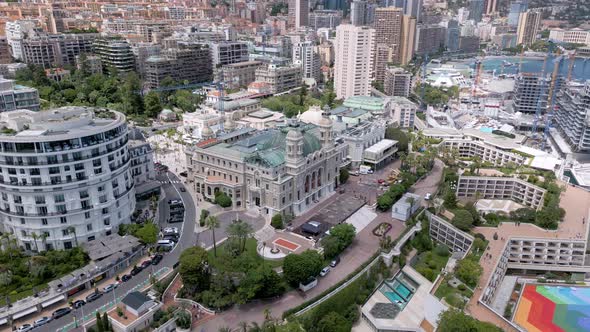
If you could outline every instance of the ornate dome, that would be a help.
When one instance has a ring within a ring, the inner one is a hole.
[[[302,122],[307,123],[318,125],[319,125],[323,117],[323,111],[319,106],[315,106],[315,105],[310,107],[307,111],[298,115],[298,120]]]
[[[201,137],[204,138],[208,138],[213,137],[214,133],[212,129],[207,125],[201,130]]]

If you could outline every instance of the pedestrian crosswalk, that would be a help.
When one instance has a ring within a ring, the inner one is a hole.
[[[172,181],[157,181],[161,184],[180,184],[183,182],[178,180],[174,180]]]

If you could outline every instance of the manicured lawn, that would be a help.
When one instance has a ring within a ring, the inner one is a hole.
[[[465,303],[461,301],[461,296],[465,296],[465,297],[469,298],[474,294],[470,290],[466,288],[462,290],[453,287],[448,284],[448,279],[445,279],[440,285],[436,291],[435,296],[440,299],[444,299],[450,304],[460,309],[464,309]]]
[[[420,254],[415,264],[413,265],[414,269],[420,273],[426,278],[431,281],[435,280],[437,276],[445,266],[450,256],[440,256],[436,254],[432,251],[427,251]]]
[[[257,241],[253,238],[246,239],[245,251],[240,255],[245,255],[244,259],[249,259],[254,260],[258,262],[258,264],[268,264],[274,268],[282,266],[283,260],[265,260],[257,253],[256,249],[257,245]],[[232,257],[228,251],[229,246],[229,240],[225,240],[222,244],[217,246],[217,258],[214,254],[213,250],[208,251],[209,264],[216,268],[221,269],[230,261]]]

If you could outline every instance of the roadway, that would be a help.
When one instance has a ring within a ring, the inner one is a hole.
[[[125,283],[121,283],[114,293],[110,293],[106,294],[97,300],[87,304],[80,309],[71,311],[73,312],[52,322],[34,330],[45,331],[65,331],[64,326],[69,327],[69,331],[73,326],[74,314],[78,320],[84,315],[87,321],[96,314],[93,313],[99,309],[103,313],[105,305],[112,304],[114,297],[118,302],[129,292],[141,288],[149,283],[150,274],[160,272],[160,275],[172,269],[173,265],[178,262],[182,250],[194,244],[194,231],[196,212],[196,208],[193,200],[188,190],[181,193],[180,188],[185,186],[180,178],[169,172],[157,175],[157,180],[163,182],[161,188],[166,197],[160,203],[160,212],[167,212],[168,205],[167,203],[169,199],[182,199],[185,206],[185,214],[183,223],[176,223],[171,225],[181,229],[181,235],[178,243],[174,249],[170,252],[165,254],[161,262],[156,266],[152,266],[144,270]],[[44,316],[50,317],[52,312],[60,307],[64,307],[68,305],[62,305],[49,308],[42,313],[37,318]],[[114,281],[109,280],[99,283],[99,289]],[[74,300],[83,299],[91,290],[75,297]],[[163,223],[161,227],[167,227]],[[23,323],[19,322],[18,327]],[[166,218],[160,220],[166,221]],[[128,272],[132,267],[127,269]]]

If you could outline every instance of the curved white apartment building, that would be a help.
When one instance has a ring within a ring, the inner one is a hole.
[[[128,223],[135,208],[135,190],[130,170],[130,156],[128,150],[128,131],[124,114],[105,109],[82,107],[63,107],[47,111],[37,112],[18,110],[0,114],[0,182],[0,224],[5,232],[15,233],[20,246],[30,250],[66,249],[117,231],[118,225]]]

